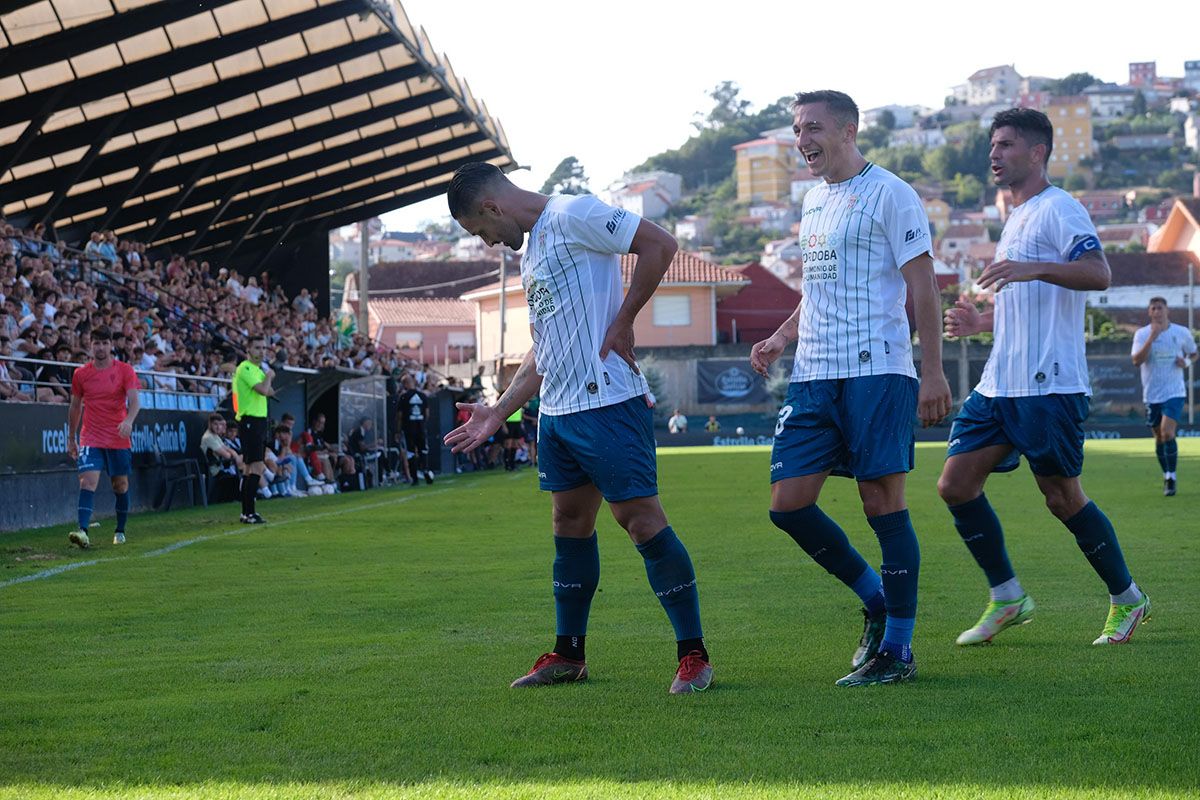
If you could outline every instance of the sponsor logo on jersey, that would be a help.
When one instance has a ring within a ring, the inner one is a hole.
[[[618,226],[628,212],[622,208],[615,209],[615,211],[611,219],[606,223],[605,227],[609,233],[615,235]]]
[[[531,278],[526,289],[527,302],[538,320],[542,320],[551,315],[557,310],[554,296],[546,282]]]

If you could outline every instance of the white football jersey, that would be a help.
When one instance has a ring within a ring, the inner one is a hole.
[[[533,330],[537,372],[543,376],[540,413],[558,416],[615,404],[649,392],[648,383],[614,351],[603,362],[598,355],[606,333],[624,300],[619,255],[628,252],[641,218],[632,212],[605,204],[591,195],[551,197],[529,234],[527,248],[521,263],[521,275]]]
[[[1039,281],[1006,283],[994,296],[994,343],[976,391],[987,397],[1022,397],[1055,394],[1091,394],[1085,351],[1084,328],[1086,293]],[[1014,208],[1005,225],[996,249],[996,260],[1068,264],[1101,247],[1095,228],[1085,208],[1064,190],[1051,186]]]
[[[1197,345],[1187,327],[1172,323],[1169,328],[1156,338],[1146,361],[1139,366],[1143,388],[1143,399],[1145,403],[1161,403],[1177,397],[1186,397],[1187,393],[1184,368],[1176,366],[1176,359],[1197,352]],[[1135,354],[1143,348],[1150,334],[1150,325],[1137,329],[1134,337],[1131,354]]]
[[[907,290],[900,268],[914,258],[930,252],[930,227],[922,202],[914,190],[895,175],[869,162],[857,176],[836,184],[823,183],[805,194],[799,238],[803,262],[803,284],[796,353],[791,382],[895,374],[916,377],[912,355],[911,334],[905,309]]]

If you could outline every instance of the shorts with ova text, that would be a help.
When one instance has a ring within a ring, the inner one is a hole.
[[[1175,397],[1160,403],[1147,403],[1147,425],[1153,429],[1159,428],[1164,417],[1178,422],[1181,418],[1186,397]]]
[[[1038,476],[1077,477],[1082,471],[1084,436],[1083,423],[1089,415],[1090,401],[1086,394],[1056,394],[1026,397],[988,397],[972,391],[952,423],[947,458],[993,446],[1007,445],[1013,448],[1012,452],[994,468],[993,472],[1008,472],[1017,468],[1022,454],[1028,460],[1031,471]]]
[[[107,473],[110,477],[127,476],[131,473],[131,450],[127,448],[102,448],[90,446],[80,447],[78,462],[78,472],[102,471]]]
[[[243,450],[243,464],[248,465],[264,461],[265,455],[265,444],[268,433],[268,420],[264,417],[256,417],[247,415],[239,418],[239,437]]]
[[[887,374],[853,378],[814,380],[791,383],[777,422],[770,469],[772,482],[826,472],[863,481],[874,480],[886,475],[911,471],[914,461],[914,423],[919,385],[917,380],[906,375]]]
[[[644,398],[639,396],[614,405],[563,415],[540,414],[538,437],[538,465],[540,489],[553,492],[568,491],[592,482],[609,503],[658,495],[653,415]]]

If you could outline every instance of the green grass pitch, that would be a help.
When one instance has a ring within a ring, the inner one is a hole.
[[[608,798],[1185,798],[1200,790],[1200,701],[1197,573],[1200,532],[1200,442],[1181,440],[1180,495],[1165,500],[1150,440],[1088,443],[1083,486],[1114,521],[1133,574],[1154,599],[1154,614],[1128,647],[1092,647],[1107,611],[1107,594],[1064,528],[1046,512],[1027,469],[993,478],[987,490],[1004,523],[1015,568],[1039,606],[1034,623],[1003,633],[992,647],[956,649],[953,638],[981,612],[987,589],[934,490],[942,448],[921,445],[908,494],[923,554],[914,684],[851,690],[837,688],[862,626],[855,598],[767,521],[767,449],[664,449],[658,458],[664,506],[695,561],[716,683],[705,695],[668,696],[675,646],[665,615],[648,587],[642,560],[604,509],[599,523],[602,575],[588,634],[589,683],[514,692],[507,684],[553,643],[549,497],[537,492],[533,472],[460,477],[421,487],[262,504],[269,526],[240,527],[235,505],[132,518],[126,547],[111,547],[111,520],[94,530],[92,552],[69,551],[64,527],[0,536],[0,798]],[[850,481],[832,479],[821,502],[872,563],[880,557]],[[43,579],[17,579],[80,564]]]

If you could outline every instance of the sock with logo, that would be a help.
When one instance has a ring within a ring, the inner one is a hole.
[[[1118,594],[1110,595],[1110,600],[1113,605],[1129,605],[1137,603],[1142,600],[1143,594],[1135,582],[1131,582],[1129,586],[1124,592]]]
[[[594,531],[590,537],[583,539],[554,536],[556,555],[553,565],[553,591],[556,613],[556,632],[558,640],[554,651],[568,658],[583,660],[583,637],[586,633],[590,606],[599,582],[600,566],[597,535]],[[559,649],[558,644],[565,644],[576,656]],[[574,638],[578,640],[577,646],[566,641]]]
[[[920,555],[917,537],[912,525],[908,510],[904,510],[867,518],[880,543],[882,554],[881,574],[888,617],[880,649],[903,661],[911,660],[910,648],[917,609],[917,595]]]
[[[1158,462],[1164,474],[1168,473],[1169,471],[1165,450],[1166,442],[1156,442],[1155,450]]]
[[[1063,524],[1074,534],[1078,546],[1108,588],[1110,595],[1118,595],[1125,591],[1131,583],[1131,578],[1113,527],[1108,517],[1090,500],[1087,505]]]
[[[553,652],[566,658],[577,661],[585,661],[585,635],[557,635]]]
[[[1178,445],[1176,439],[1171,440],[1163,443],[1165,467],[1164,471],[1171,473],[1173,478],[1177,467],[1177,463]]]
[[[86,531],[89,526],[94,504],[94,490],[79,489],[78,508],[78,521],[79,529]]]
[[[956,529],[979,566],[983,569],[990,587],[996,587],[1016,577],[1006,550],[1001,524],[985,495],[981,493],[977,498],[962,504],[949,506]]]
[[[130,505],[128,491],[115,494],[116,525],[115,532],[124,533]]]
[[[650,585],[659,599],[674,629],[677,641],[702,638],[698,593],[693,565],[686,549],[669,525],[650,539],[635,546],[644,559]]]
[[[860,597],[870,614],[875,615],[884,609],[880,577],[851,545],[843,530],[814,503],[804,508],[786,512],[770,511],[771,521],[793,539],[816,563],[853,590]]]

